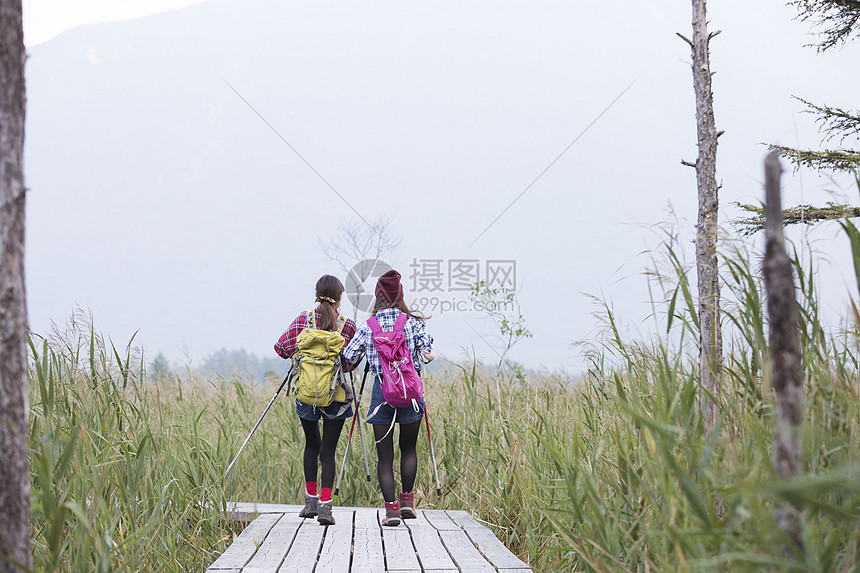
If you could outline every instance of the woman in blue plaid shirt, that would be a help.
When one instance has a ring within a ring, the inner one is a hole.
[[[401,519],[415,518],[413,490],[417,472],[417,457],[416,446],[424,411],[423,396],[415,409],[411,406],[396,408],[385,402],[381,386],[383,373],[380,358],[373,344],[373,333],[366,322],[358,330],[342,353],[346,361],[356,365],[364,354],[374,377],[371,401],[366,422],[373,425],[378,455],[377,473],[381,491],[385,501],[386,515],[382,525],[397,526]],[[416,370],[420,373],[421,356],[427,363],[434,358],[432,338],[425,331],[424,317],[409,310],[405,302],[399,272],[392,270],[383,275],[377,282],[375,293],[376,299],[372,313],[383,331],[392,331],[401,312],[410,316],[402,329]],[[396,498],[393,468],[394,451],[392,427],[395,421],[400,425],[399,443],[401,456],[400,471],[402,482],[402,490]]]

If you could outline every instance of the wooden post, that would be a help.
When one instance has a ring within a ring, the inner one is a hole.
[[[24,224],[25,190],[23,176],[23,157],[25,102],[24,68],[25,54],[23,39],[21,0],[0,0],[0,573],[32,569],[30,546],[30,490],[28,472],[28,412],[27,347],[28,325],[25,300],[24,265]]]
[[[794,279],[790,261],[785,248],[780,190],[780,178],[782,170],[777,151],[770,152],[765,161],[766,199],[766,246],[763,269],[768,302],[769,338],[772,383],[775,391],[776,403],[776,423],[773,456],[773,464],[779,476],[783,478],[795,477],[802,473],[802,424],[804,399],[802,383],[803,377],[799,339],[797,306]],[[802,548],[799,514],[799,507],[787,502],[775,510],[775,518],[778,524],[793,542],[796,549]]]
[[[706,0],[692,0],[692,40],[678,34],[691,47],[697,127],[698,156],[695,163],[681,162],[696,169],[699,208],[697,226],[696,253],[700,338],[699,380],[703,396],[703,410],[706,428],[713,428],[716,407],[714,397],[718,396],[719,384],[722,367],[722,343],[720,313],[720,290],[717,249],[718,215],[718,185],[716,179],[716,163],[717,141],[721,133],[716,130],[715,124],[709,53],[709,42],[720,32],[709,33],[707,27]]]

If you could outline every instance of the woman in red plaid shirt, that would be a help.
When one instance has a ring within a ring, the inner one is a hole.
[[[315,516],[320,524],[329,525],[335,523],[332,514],[332,490],[336,472],[335,451],[345,420],[354,415],[350,402],[332,402],[329,406],[319,407],[303,403],[296,399],[296,407],[306,439],[303,462],[306,483],[305,504],[299,515],[308,519]],[[323,275],[316,284],[316,300],[319,304],[314,311],[315,326],[319,329],[333,331],[337,330],[338,309],[344,288],[340,280],[332,275]],[[282,358],[291,359],[297,350],[297,337],[308,325],[308,310],[299,314],[275,345],[275,350]],[[347,345],[357,330],[353,320],[347,318],[341,333]],[[319,463],[321,467],[321,489],[318,494],[317,472]],[[347,372],[355,368],[341,358],[344,371]],[[321,418],[323,422],[322,438],[320,437],[319,422]]]

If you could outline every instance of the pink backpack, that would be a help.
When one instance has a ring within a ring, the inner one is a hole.
[[[383,373],[381,387],[385,401],[392,406],[397,407],[411,406],[418,412],[418,402],[423,396],[423,382],[416,372],[403,330],[405,324],[409,317],[406,313],[401,312],[397,319],[392,331],[383,332],[375,317],[368,318],[368,324],[373,334],[373,340],[374,346],[379,355]]]

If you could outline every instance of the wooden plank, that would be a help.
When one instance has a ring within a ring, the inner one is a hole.
[[[297,532],[303,521],[295,512],[284,515],[271,530],[253,558],[243,569],[243,573],[276,573],[290,548]]]
[[[444,544],[460,571],[467,572],[483,572],[494,573],[495,569],[481,554],[469,538],[464,530],[456,531],[438,531]]]
[[[425,512],[420,510],[416,512],[416,518],[412,519],[402,520],[402,523],[406,525],[411,529],[422,527],[427,527],[434,528],[427,519]]]
[[[451,520],[462,528],[467,530],[472,529],[488,529],[485,525],[478,521],[466,511],[460,510],[446,510],[445,512]]]
[[[314,519],[303,519],[292,545],[281,566],[278,570],[279,573],[305,573],[313,570],[322,544],[326,527],[321,525]]]
[[[378,524],[374,527],[358,527],[360,510],[356,510],[353,544],[353,552],[352,571],[356,573],[385,573],[385,559],[382,541],[382,531]],[[376,511],[373,509],[373,516],[376,517]]]
[[[211,565],[207,571],[219,571],[242,568],[250,561],[257,551],[258,547],[264,542],[266,536],[272,528],[281,518],[281,514],[266,514],[257,518],[237,536],[232,545]]]
[[[222,519],[233,521],[252,521],[256,516],[269,513],[278,513],[282,514],[293,513],[297,514],[304,506],[300,505],[270,504],[266,503],[246,502],[228,502],[226,509],[221,515]]]
[[[336,524],[326,527],[325,539],[316,568],[314,573],[339,573],[348,572],[350,567],[352,539],[353,535],[353,523],[354,509],[335,508],[332,513]]]
[[[419,510],[418,513],[423,514],[432,526],[441,531],[460,531],[463,529],[460,526],[452,521],[444,510]]]
[[[506,547],[489,529],[484,528],[482,529],[468,529],[466,532],[469,537],[486,559],[499,569],[529,569],[529,565],[521,560]]]
[[[448,510],[447,513],[452,520],[462,526],[466,530],[469,537],[486,559],[499,569],[529,570],[529,565],[521,560],[506,547],[495,535],[492,531],[476,520],[466,512],[461,510]]]
[[[458,571],[457,567],[443,544],[438,531],[427,521],[425,516],[419,513],[416,519],[404,520],[403,523],[411,530],[412,541],[417,553],[423,571]]]
[[[374,508],[355,508],[354,528],[357,530],[360,529],[376,529],[380,528],[379,511]]]
[[[411,539],[410,532],[407,528],[400,526],[395,527],[384,527],[382,531],[386,566],[388,572],[396,572],[421,573],[421,566],[419,562]]]

